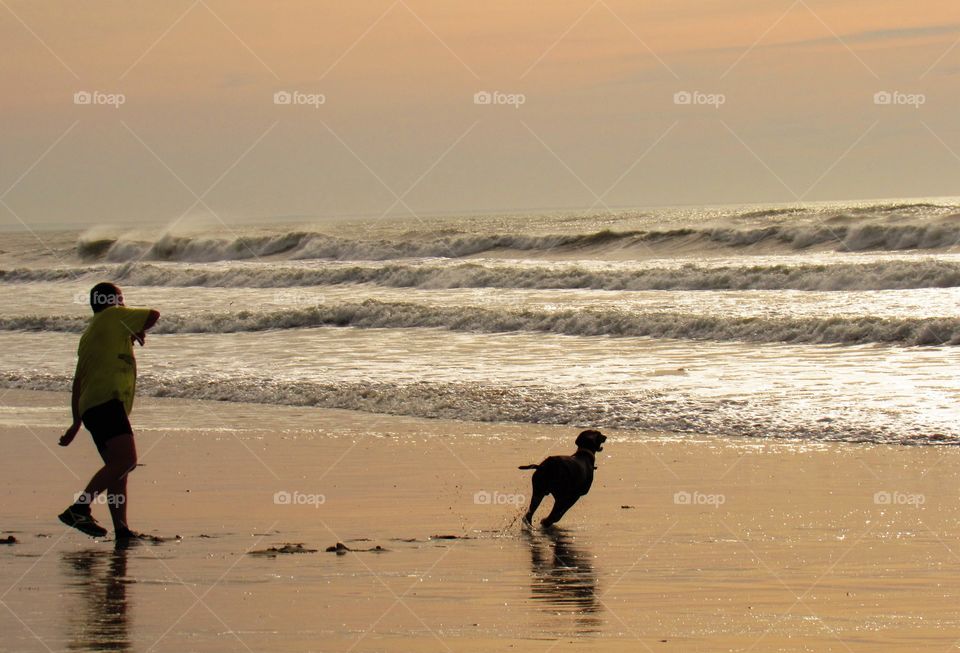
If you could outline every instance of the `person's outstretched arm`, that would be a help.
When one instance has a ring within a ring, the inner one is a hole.
[[[159,319],[160,315],[158,311],[151,309],[145,321],[142,329],[136,333],[132,334],[132,338],[142,346],[144,346],[145,340],[145,332],[154,326]]]
[[[156,324],[160,317],[160,313],[156,310],[150,310],[149,315],[144,325],[143,330],[145,331],[150,329]]]
[[[81,418],[79,408],[80,391],[79,374],[79,363],[73,381],[71,393],[71,398],[72,424],[61,437],[59,441],[59,446],[68,446],[79,431],[81,424]]]

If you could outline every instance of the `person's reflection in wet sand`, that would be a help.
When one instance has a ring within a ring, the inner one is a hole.
[[[119,544],[113,549],[90,549],[66,553],[62,557],[69,586],[77,605],[68,612],[66,622],[70,628],[68,650],[91,651],[132,651],[129,630],[128,603],[126,593],[126,578],[128,545]]]
[[[542,531],[523,529],[529,542],[531,554],[531,599],[544,603],[549,614],[572,614],[576,616],[574,628],[577,634],[587,634],[600,632],[603,621],[599,615],[604,609],[597,595],[597,578],[592,565],[592,556],[575,544],[571,532],[559,527],[552,527]]]

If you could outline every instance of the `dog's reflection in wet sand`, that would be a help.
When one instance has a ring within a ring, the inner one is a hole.
[[[523,532],[529,543],[531,554],[531,598],[544,604],[545,610],[551,614],[576,616],[573,628],[577,634],[599,633],[603,622],[600,616],[603,607],[597,593],[597,579],[592,562],[592,555],[576,544],[571,532],[557,526],[540,531],[525,528]]]

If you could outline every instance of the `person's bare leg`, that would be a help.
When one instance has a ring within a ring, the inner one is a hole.
[[[127,474],[124,475],[107,488],[108,504],[114,527],[115,534],[130,530],[127,523]]]
[[[111,514],[117,533],[125,533],[129,530],[126,526],[126,475],[136,467],[137,461],[136,450],[132,433],[109,438],[100,453],[105,465],[93,476],[81,496],[58,517],[63,523],[93,537],[101,537],[107,535],[107,530],[98,524],[91,514],[91,505],[97,496],[105,491],[115,493],[115,497],[108,496]]]
[[[125,528],[126,522],[126,477],[136,467],[137,457],[134,439],[131,434],[116,436],[107,440],[101,455],[104,465],[91,479],[84,491],[91,503],[98,494],[107,491],[111,514],[116,527],[118,516]],[[117,497],[110,497],[113,493]]]

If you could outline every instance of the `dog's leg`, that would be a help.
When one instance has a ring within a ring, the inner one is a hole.
[[[541,521],[542,526],[548,527],[559,521],[568,510],[575,504],[579,497],[559,497],[555,495],[555,500],[554,505],[549,515]]]
[[[533,515],[546,495],[534,491],[531,498],[531,502],[527,512],[523,517],[523,521],[527,524],[531,524]]]

